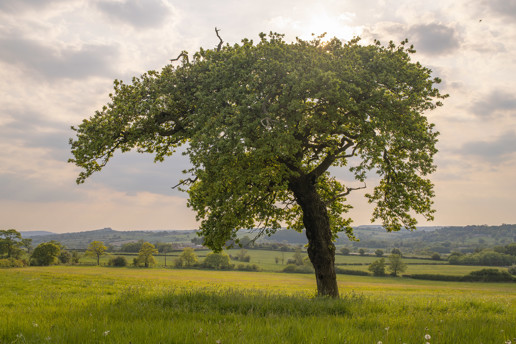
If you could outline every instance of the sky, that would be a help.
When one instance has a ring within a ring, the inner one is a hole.
[[[433,75],[441,78],[440,90],[450,95],[442,107],[426,114],[440,133],[436,160],[437,172],[430,176],[435,185],[435,222],[420,221],[421,225],[449,226],[454,225],[516,223],[516,0],[444,0],[422,1],[351,0],[239,1],[108,0],[1,0],[0,5],[0,229],[45,230],[56,232],[73,232],[109,227],[118,230],[197,229],[195,215],[186,205],[187,195],[171,188],[178,182],[190,161],[178,154],[161,163],[153,163],[153,156],[134,153],[118,154],[105,168],[81,185],[74,183],[80,169],[66,161],[71,157],[68,141],[74,134],[69,127],[78,124],[108,102],[114,79],[127,81],[149,70],[159,70],[184,50],[192,54],[200,48],[214,48],[219,43],[213,28],[218,27],[225,43],[234,44],[246,37],[258,41],[259,32],[280,32],[289,42],[298,37],[309,39],[312,33],[348,40],[359,35],[365,45],[378,38],[383,44],[408,38],[418,52],[412,58],[433,70]],[[349,199],[354,208],[349,214],[357,225],[370,224],[371,207],[363,196],[368,190],[353,192]],[[347,171],[332,169],[336,176],[353,187],[353,183]]]

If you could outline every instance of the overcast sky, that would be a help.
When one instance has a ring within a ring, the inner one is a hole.
[[[127,81],[151,69],[160,69],[183,50],[193,53],[200,47],[213,48],[218,42],[213,29],[218,26],[225,43],[236,43],[245,37],[257,40],[259,32],[285,32],[287,40],[324,33],[346,40],[358,35],[366,44],[376,38],[385,43],[408,38],[418,51],[414,57],[443,79],[442,92],[451,94],[443,107],[427,114],[440,133],[437,159],[438,171],[431,177],[436,186],[436,221],[420,225],[452,225],[516,223],[516,0],[467,0],[399,1],[365,0],[225,1],[121,0],[0,0],[0,229],[37,230],[68,232],[111,227],[116,230],[147,229],[196,229],[195,215],[186,207],[186,195],[171,189],[178,181],[189,161],[177,155],[160,164],[153,164],[152,156],[130,153],[116,156],[106,168],[79,186],[74,183],[80,170],[66,161],[70,157],[68,139],[74,135],[69,126],[78,124],[107,102],[115,78]],[[350,199],[356,208],[351,213],[355,225],[369,224],[371,208],[358,190]],[[334,171],[341,180],[351,181],[344,171]]]

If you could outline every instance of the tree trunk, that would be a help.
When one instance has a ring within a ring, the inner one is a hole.
[[[308,255],[314,267],[318,293],[319,296],[339,297],[338,287],[337,283],[334,263],[335,259],[335,246],[332,240],[330,225],[326,205],[321,199],[315,188],[314,182],[306,176],[288,184],[302,210],[303,214],[303,222],[306,230],[306,234],[308,241]]]

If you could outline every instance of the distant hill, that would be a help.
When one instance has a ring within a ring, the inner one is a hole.
[[[20,231],[20,234],[25,238],[29,238],[37,236],[46,235],[51,235],[55,234],[55,233],[47,231]]]
[[[387,252],[394,248],[399,248],[404,252],[437,252],[443,254],[448,254],[453,251],[470,252],[480,249],[506,245],[516,241],[516,225],[505,224],[500,226],[484,226],[422,227],[415,231],[401,230],[397,232],[388,232],[380,226],[358,226],[353,230],[359,241],[350,241],[343,232],[335,243],[340,247],[345,246],[355,251],[362,248],[371,254],[376,249],[381,249]],[[22,236],[32,238],[34,246],[52,240],[58,241],[70,249],[85,249],[91,241],[98,240],[117,249],[125,243],[134,242],[141,240],[156,243],[190,244],[197,235],[197,230],[160,230],[138,231],[117,231],[110,228],[104,228],[89,231],[59,234],[43,231],[22,232]],[[284,243],[294,245],[305,245],[307,241],[305,233],[291,230],[280,230],[269,237],[258,238],[257,243]],[[256,231],[241,231],[239,237],[247,236],[252,239]]]

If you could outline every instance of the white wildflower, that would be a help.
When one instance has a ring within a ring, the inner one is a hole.
[[[36,327],[37,329],[38,325],[38,324],[34,322],[32,322],[33,327]]]
[[[102,335],[106,336],[111,332],[108,330],[102,333],[104,334]]]
[[[428,334],[425,334],[424,338],[427,340],[430,340],[431,338],[432,337]]]

